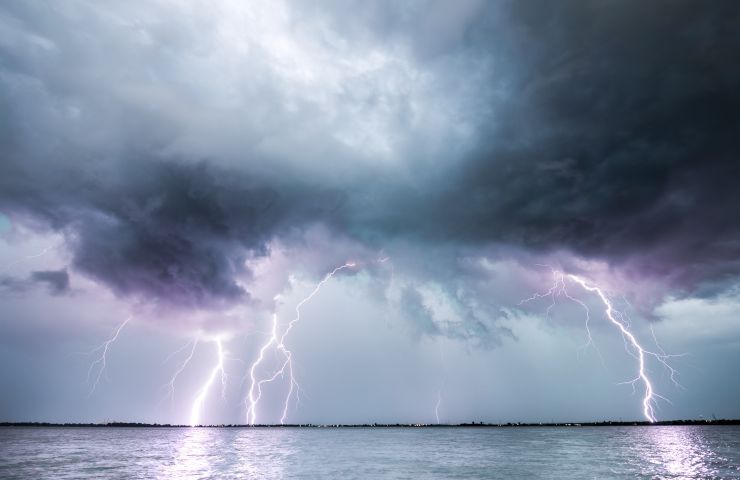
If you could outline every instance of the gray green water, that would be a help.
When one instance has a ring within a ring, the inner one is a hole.
[[[428,428],[339,429],[119,428],[44,428],[12,427],[0,428],[0,478],[58,479],[119,478],[259,478],[272,479],[291,478],[382,479],[525,478],[572,479],[579,478],[723,479],[740,478],[740,426],[662,426],[656,427],[507,428]]]

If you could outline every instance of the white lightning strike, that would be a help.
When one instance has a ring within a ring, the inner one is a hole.
[[[189,346],[193,345],[192,346],[189,355],[185,359],[180,366],[174,373],[170,380],[166,386],[168,390],[167,398],[168,397],[174,401],[175,386],[175,382],[177,378],[184,370],[192,359],[199,340],[195,339],[186,344],[182,347],[168,356],[169,357],[165,360],[165,364],[173,356],[179,353]]]
[[[644,386],[644,393],[642,404],[644,417],[651,423],[656,422],[655,411],[655,403],[658,398],[669,401],[656,393],[648,376],[645,362],[646,356],[651,356],[658,360],[663,366],[669,370],[671,379],[674,384],[678,385],[675,379],[676,371],[668,364],[667,359],[679,355],[668,355],[664,352],[656,353],[643,348],[629,329],[629,324],[622,313],[615,309],[611,301],[604,291],[597,285],[591,284],[581,277],[571,274],[565,274],[549,267],[553,271],[554,285],[546,293],[537,293],[519,303],[519,305],[541,298],[550,297],[551,303],[546,310],[548,318],[552,309],[556,304],[557,297],[563,296],[583,307],[586,313],[586,322],[587,342],[585,346],[593,345],[591,334],[589,327],[590,313],[588,306],[582,301],[570,295],[566,287],[566,279],[578,284],[585,290],[596,294],[604,305],[606,318],[621,332],[628,353],[638,360],[638,374],[634,379],[622,383],[630,384],[634,388],[636,383],[641,382]]]
[[[250,367],[249,374],[251,382],[247,398],[245,402],[247,408],[246,415],[247,424],[255,425],[257,417],[257,407],[262,395],[262,386],[272,382],[279,377],[284,378],[287,374],[289,381],[289,385],[279,423],[284,424],[286,420],[291,399],[295,390],[300,388],[293,373],[292,353],[285,345],[285,340],[292,329],[300,320],[300,311],[303,305],[309,301],[321,290],[322,286],[341,270],[356,267],[355,263],[349,262],[332,270],[319,282],[311,293],[296,305],[294,318],[288,323],[282,334],[278,336],[278,324],[277,315],[273,313],[271,335],[260,349],[258,357]],[[280,368],[275,371],[271,376],[257,380],[256,371],[264,359],[266,351],[273,345],[283,355],[284,360]]]
[[[437,343],[439,350],[440,360],[442,365],[441,369],[442,371],[442,375],[437,393],[437,397],[434,409],[435,418],[437,424],[440,424],[439,411],[442,401],[442,393],[445,387],[446,381],[447,372],[446,363],[444,352],[441,341]]]
[[[29,255],[15,260],[6,265],[3,270],[6,272],[10,270],[10,268],[23,262],[28,260],[32,260],[41,257],[45,255],[52,249],[60,245],[64,241],[60,241],[50,245],[46,247],[38,253]]]
[[[442,392],[440,388],[437,393],[437,399],[434,410],[437,425],[438,424],[440,424],[439,411],[439,409],[441,405],[442,397]]]
[[[551,311],[556,305],[557,301],[557,297],[563,296],[582,307],[585,313],[585,321],[584,325],[586,333],[586,342],[578,349],[584,350],[592,346],[603,363],[603,357],[593,341],[592,335],[590,329],[590,311],[587,305],[582,301],[570,295],[567,290],[565,282],[565,275],[549,266],[538,264],[535,266],[550,268],[553,274],[554,282],[551,288],[544,293],[536,293],[530,297],[519,302],[519,306],[538,299],[548,297],[552,300],[546,311],[546,317],[549,321]]]
[[[108,350],[111,344],[117,339],[119,334],[125,325],[130,321],[132,317],[129,317],[121,323],[116,329],[111,337],[102,344],[91,351],[90,353],[101,351],[100,356],[92,362],[88,370],[87,381],[88,385],[90,382],[90,378],[95,366],[100,365],[94,382],[88,395],[89,398],[94,392],[106,368],[107,356]]]
[[[257,368],[263,361],[265,353],[270,346],[277,341],[277,315],[273,313],[272,320],[272,324],[271,335],[267,342],[260,348],[258,358],[251,366],[249,374],[251,382],[247,400],[248,404],[247,413],[247,422],[252,426],[256,420],[256,407],[262,395],[262,384],[271,382],[284,372],[285,365],[269,378],[257,381],[255,374]],[[255,396],[255,388],[257,392]]]
[[[200,424],[201,411],[207,395],[211,388],[215,380],[216,377],[220,372],[222,385],[222,397],[225,395],[226,381],[227,380],[224,368],[224,360],[225,354],[220,338],[213,341],[217,346],[217,363],[196,397],[191,408],[190,425],[194,427]]]

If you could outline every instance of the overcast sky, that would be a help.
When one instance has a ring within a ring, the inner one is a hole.
[[[740,4],[733,1],[355,1],[31,2],[18,0],[0,6],[0,420],[189,422],[196,398],[218,364],[218,341],[224,346],[224,385],[219,377],[204,393],[201,422],[246,422],[251,366],[270,337],[274,313],[279,337],[300,309],[301,318],[285,339],[288,355],[273,341],[253,375],[268,379],[289,357],[299,387],[289,401],[289,422],[577,421],[644,418],[645,379],[639,378],[637,348],[606,314],[604,300],[561,271],[600,289],[644,351],[656,418],[740,417],[740,387],[735,370],[740,361],[740,144]],[[278,423],[291,384],[285,375],[264,386],[257,420]],[[300,304],[329,273],[348,262],[307,302]],[[102,363],[99,348],[118,332]]]

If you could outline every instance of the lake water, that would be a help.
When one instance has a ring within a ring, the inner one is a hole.
[[[0,428],[0,478],[62,479],[107,478],[291,478],[382,479],[523,478],[572,479],[577,478],[656,478],[685,479],[740,478],[740,426],[659,426],[655,427],[493,428],[377,428],[373,429],[279,428],[60,428],[10,427]]]

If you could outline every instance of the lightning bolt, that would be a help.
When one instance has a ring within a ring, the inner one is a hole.
[[[293,328],[301,320],[301,308],[315,296],[328,281],[343,269],[352,268],[357,265],[352,262],[348,262],[332,270],[319,282],[311,292],[296,305],[294,318],[288,324],[280,336],[278,332],[278,322],[277,315],[273,313],[271,335],[260,349],[258,357],[250,367],[249,374],[251,382],[246,401],[246,420],[248,424],[255,425],[257,417],[257,407],[261,398],[263,386],[274,381],[279,377],[284,378],[287,374],[288,380],[288,391],[285,397],[280,423],[284,424],[287,418],[290,402],[294,392],[300,388],[295,378],[293,371],[292,353],[285,345],[286,339]],[[267,351],[273,344],[278,352],[283,356],[283,364],[271,376],[257,380],[257,370],[264,360]]]
[[[645,360],[646,351],[638,342],[634,335],[630,332],[625,324],[617,318],[623,318],[614,308],[611,302],[602,289],[597,286],[589,284],[583,278],[570,274],[567,277],[578,284],[587,291],[596,293],[601,300],[605,307],[605,313],[608,320],[618,328],[624,337],[632,346],[637,355],[639,365],[637,377],[630,381],[633,386],[637,381],[642,381],[645,391],[642,402],[643,408],[643,414],[649,422],[653,423],[657,420],[654,414],[654,403],[656,395],[652,384],[646,373]]]
[[[192,346],[189,354],[174,373],[167,385],[168,392],[167,396],[174,401],[175,383],[177,378],[184,370],[192,359],[199,340],[195,339],[189,342],[179,349],[168,356],[165,363],[171,358],[184,350],[189,346]]]
[[[550,298],[551,302],[546,311],[548,317],[555,306],[558,297],[562,296],[578,304],[585,310],[587,339],[586,346],[594,345],[589,327],[590,311],[587,305],[582,301],[572,296],[567,289],[566,280],[573,282],[588,292],[595,293],[604,306],[604,312],[606,317],[620,332],[624,341],[627,352],[638,361],[638,370],[635,378],[621,384],[630,384],[634,388],[637,383],[642,383],[644,388],[642,403],[643,416],[651,423],[656,422],[655,405],[657,399],[669,400],[656,393],[647,372],[646,361],[647,356],[653,357],[669,370],[671,379],[674,384],[678,385],[675,379],[676,371],[668,364],[668,359],[679,355],[667,355],[659,346],[660,353],[653,352],[646,349],[639,343],[636,337],[630,330],[630,324],[628,318],[621,312],[615,308],[612,302],[602,288],[577,275],[567,274],[548,267],[553,271],[554,282],[551,288],[543,293],[536,293],[532,296],[520,302],[519,305],[541,298]]]
[[[257,381],[256,378],[256,370],[264,359],[265,354],[269,347],[277,341],[277,315],[273,313],[272,320],[272,324],[271,335],[266,343],[260,348],[258,358],[251,366],[249,373],[251,382],[247,400],[248,404],[247,413],[247,423],[253,426],[256,420],[256,408],[262,395],[262,385],[271,382],[284,371],[285,365],[279,370],[271,377]],[[257,392],[255,395],[255,389]]]
[[[445,387],[447,374],[447,366],[445,357],[443,347],[441,342],[437,342],[438,347],[441,366],[442,375],[439,383],[439,387],[437,391],[437,397],[434,409],[435,418],[437,424],[440,424],[439,410],[441,406],[442,400],[442,393]]]
[[[442,396],[442,392],[441,388],[440,388],[437,393],[437,398],[434,410],[437,425],[438,424],[440,424],[439,411],[440,405],[441,407]]]
[[[191,410],[190,423],[191,426],[196,426],[200,424],[201,411],[206,398],[216,378],[220,372],[222,385],[222,397],[225,396],[226,381],[227,379],[224,367],[224,361],[225,353],[220,338],[213,341],[217,347],[217,363],[206,381],[201,388],[193,403]]]
[[[100,381],[102,375],[103,375],[106,368],[107,356],[108,350],[111,344],[115,342],[119,334],[126,324],[130,321],[132,317],[129,317],[121,323],[116,329],[111,337],[102,344],[88,353],[93,353],[101,350],[100,356],[92,362],[88,370],[87,381],[89,385],[92,373],[96,365],[99,366],[95,380],[88,395],[89,398],[94,392]]]
[[[590,323],[591,319],[590,310],[584,302],[570,295],[566,287],[565,280],[565,275],[548,265],[537,264],[536,266],[549,268],[553,272],[554,282],[550,289],[543,293],[536,293],[518,303],[519,306],[541,298],[550,298],[551,301],[546,310],[546,317],[549,321],[552,309],[557,305],[557,298],[562,296],[584,308],[585,318],[584,326],[586,334],[586,341],[578,350],[584,350],[592,346],[597,353],[603,365],[603,358],[600,351],[596,346],[593,340],[590,328]]]
[[[22,257],[11,262],[6,265],[3,270],[6,272],[16,265],[17,265],[25,261],[32,260],[46,255],[49,251],[63,243],[63,241],[59,241],[49,245],[39,252],[37,253]]]

